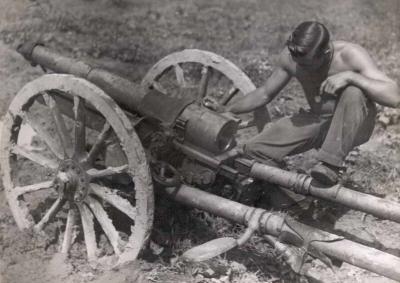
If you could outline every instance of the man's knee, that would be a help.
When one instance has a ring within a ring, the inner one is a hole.
[[[347,103],[352,104],[364,104],[367,99],[367,98],[361,89],[357,87],[353,86],[348,86],[343,92],[341,96],[341,100],[343,100],[347,105]]]
[[[279,157],[275,156],[275,157],[270,154],[264,150],[260,150],[259,145],[256,143],[249,142],[243,146],[243,152],[244,156],[245,156],[261,163],[276,167],[281,167],[282,169],[285,165],[285,163]]]

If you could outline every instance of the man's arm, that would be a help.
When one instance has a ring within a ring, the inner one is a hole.
[[[353,67],[355,71],[348,71],[331,76],[321,85],[321,92],[325,92],[334,94],[337,90],[341,89],[349,85],[353,85],[360,88],[370,99],[382,105],[390,107],[400,107],[400,94],[398,84],[387,76],[381,71],[379,70],[374,62],[365,49],[359,46],[355,45],[343,56],[349,65]]]
[[[292,76],[287,69],[287,55],[285,51],[283,51],[280,56],[279,61],[275,69],[271,75],[270,75],[265,84],[261,87],[248,94],[243,98],[229,106],[225,108],[226,111],[238,114],[249,112],[269,103],[283,88],[289,81]]]

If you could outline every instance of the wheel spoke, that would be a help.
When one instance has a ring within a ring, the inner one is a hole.
[[[152,87],[156,90],[160,92],[165,95],[167,95],[168,91],[158,82],[154,81],[152,84]]]
[[[109,240],[114,250],[117,255],[121,253],[120,246],[121,239],[120,238],[118,232],[115,228],[111,220],[108,216],[106,212],[98,201],[92,197],[89,196],[87,199],[87,203],[91,209],[94,215],[100,224],[102,228]]]
[[[90,193],[96,195],[104,200],[125,214],[133,220],[135,220],[136,216],[137,215],[136,210],[129,201],[123,198],[117,194],[117,191],[107,187],[92,183],[90,185]]]
[[[198,94],[198,102],[201,102],[204,97],[206,96],[207,92],[208,85],[210,74],[212,70],[209,66],[203,66],[202,70],[201,71],[201,77],[199,85]]]
[[[60,110],[55,100],[51,95],[47,93],[43,93],[42,95],[44,99],[45,102],[50,109],[54,119],[56,125],[56,129],[61,142],[64,149],[64,155],[67,156],[68,152],[72,150],[72,145],[71,138],[69,134]]]
[[[220,101],[220,104],[223,105],[227,105],[232,98],[239,92],[239,89],[234,86],[233,86],[229,91],[228,93],[224,95]]]
[[[82,157],[85,152],[86,138],[86,126],[85,121],[86,115],[85,102],[83,98],[76,96],[74,96],[74,116],[75,120],[74,129],[75,134],[74,151],[74,157]]]
[[[63,238],[63,242],[61,248],[61,253],[68,254],[69,251],[71,246],[74,241],[74,228],[76,221],[76,210],[74,207],[70,207],[68,214],[67,219],[66,225]]]
[[[254,119],[249,119],[251,120],[244,121],[239,124],[238,129],[242,129],[249,128],[255,126],[255,122]]]
[[[84,235],[85,242],[89,261],[93,261],[96,260],[97,256],[97,246],[95,233],[94,226],[93,215],[90,210],[86,205],[78,205],[79,210],[81,215],[81,219]]]
[[[35,163],[50,169],[54,170],[58,168],[58,164],[57,162],[37,153],[35,153],[17,145],[14,145],[11,150],[13,153],[21,156],[25,158],[30,160]]]
[[[90,177],[92,179],[104,177],[107,177],[123,173],[127,172],[128,168],[128,165],[121,165],[123,166],[113,167],[109,167],[105,169],[101,170],[98,170],[93,168],[88,170],[87,173]]]
[[[34,226],[34,230],[37,231],[39,231],[43,229],[46,224],[54,218],[54,217],[63,206],[65,203],[66,202],[65,199],[59,197],[53,204],[40,221]]]
[[[107,123],[106,123],[103,128],[101,132],[90,150],[87,157],[86,156],[85,162],[88,164],[93,164],[95,160],[95,159],[101,151],[102,150],[106,147],[106,142],[105,144],[106,139],[110,136],[111,130],[111,126]]]
[[[52,181],[46,181],[44,182],[43,182],[31,185],[23,186],[18,186],[14,188],[12,192],[17,197],[24,194],[34,192],[40,190],[53,188],[54,182]]]
[[[174,65],[174,68],[177,81],[180,87],[182,88],[186,87],[186,82],[184,76],[184,72],[182,68],[179,64],[175,64],[177,65]]]
[[[38,122],[27,113],[25,113],[24,118],[26,121],[39,136],[46,144],[51,151],[58,159],[62,159],[64,158],[64,154],[63,150],[60,146],[49,133],[49,132],[44,129]]]

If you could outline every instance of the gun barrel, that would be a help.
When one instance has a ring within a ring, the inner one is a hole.
[[[140,85],[122,77],[102,69],[94,67],[84,62],[63,56],[41,45],[35,44],[28,42],[17,49],[24,57],[34,65],[39,65],[46,69],[59,73],[71,74],[85,79],[93,83],[102,89],[107,93],[125,110],[129,112],[138,112],[137,106],[138,107],[145,93]]]
[[[165,125],[173,126],[177,122],[182,138],[186,142],[215,153],[223,152],[230,148],[234,143],[234,137],[237,130],[238,121],[211,111],[193,103],[195,101],[189,96],[185,98],[175,98],[161,93],[156,90],[149,91],[145,91],[142,86],[134,83],[129,80],[102,69],[93,67],[87,63],[69,58],[52,51],[44,46],[28,42],[20,47],[18,50],[24,57],[34,65],[39,65],[54,72],[70,74],[87,80],[99,87],[109,95],[118,105],[129,113],[137,113],[163,123]]]
[[[299,231],[294,226],[305,232],[308,235],[322,235],[322,238],[329,239],[337,239],[333,240],[315,240],[309,243],[312,247],[327,255],[337,259],[395,280],[400,281],[400,258],[373,248],[348,240],[342,238],[338,236],[300,223],[294,220],[289,220],[293,225],[286,224],[289,217],[281,214],[264,211],[263,216],[260,221],[260,230],[265,233],[275,236],[279,236],[281,232],[288,232],[298,236]],[[247,225],[251,214],[255,208],[244,205],[197,189],[183,184],[179,189],[174,187],[164,188],[167,195],[174,200],[191,207],[197,208],[227,219],[238,223]],[[289,242],[292,237],[288,237]],[[294,242],[290,244],[298,245]]]
[[[400,223],[400,204],[384,199],[360,192],[349,189],[339,184],[329,188],[323,188],[315,186],[311,184],[311,177],[305,175],[287,171],[256,162],[251,168],[249,175],[252,177],[282,186],[293,190],[294,192],[307,195],[307,194],[326,200],[342,204],[350,208],[362,211],[383,219],[385,219]]]

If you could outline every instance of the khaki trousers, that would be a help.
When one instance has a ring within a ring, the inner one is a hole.
[[[375,104],[364,95],[360,89],[353,86],[349,86],[342,93],[338,99],[333,113],[329,114],[320,115],[310,112],[302,111],[290,117],[284,117],[266,126],[263,131],[244,145],[244,154],[261,162],[272,159],[279,162],[286,156],[296,154],[307,151],[313,148],[319,149],[317,157],[319,160],[335,166],[341,166],[348,153],[356,146],[364,143],[369,140],[375,126],[376,109]]]

